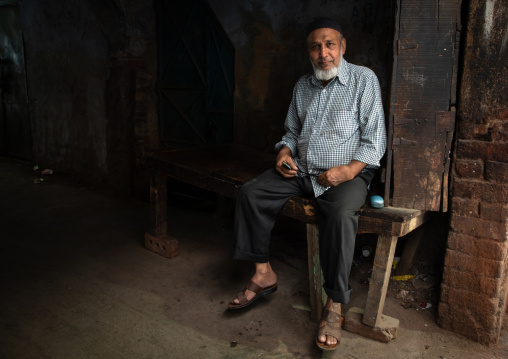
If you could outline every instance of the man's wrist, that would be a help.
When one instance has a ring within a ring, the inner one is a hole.
[[[353,178],[357,176],[367,165],[368,164],[358,161],[354,160],[345,166],[351,171],[352,177]]]

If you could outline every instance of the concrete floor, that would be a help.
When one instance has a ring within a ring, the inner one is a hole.
[[[506,328],[497,348],[488,348],[437,327],[433,310],[404,309],[393,288],[389,292],[384,313],[400,320],[399,337],[386,345],[345,331],[339,350],[324,354],[315,347],[314,338],[317,324],[309,321],[308,285],[304,239],[281,234],[273,237],[272,264],[279,277],[279,290],[249,309],[232,313],[225,310],[227,303],[248,281],[252,269],[249,264],[233,262],[229,256],[231,229],[220,220],[208,206],[199,210],[191,199],[169,209],[171,234],[180,241],[180,256],[170,260],[144,249],[143,236],[148,227],[148,202],[123,199],[80,185],[54,173],[39,184],[33,183],[40,171],[33,171],[31,164],[0,157],[0,286],[0,358],[291,358],[476,358],[507,358],[508,354]],[[369,262],[353,269],[352,282],[354,298],[349,306],[364,306]]]

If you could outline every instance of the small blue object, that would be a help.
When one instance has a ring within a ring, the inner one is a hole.
[[[370,197],[371,205],[374,208],[383,208],[384,206],[384,201],[382,197],[377,195],[375,195]]]

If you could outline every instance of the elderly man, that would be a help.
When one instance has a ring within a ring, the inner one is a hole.
[[[255,272],[248,285],[229,305],[230,310],[248,306],[260,297],[274,292],[277,288],[277,277],[269,262],[269,250],[270,236],[276,215],[291,196],[302,195],[315,197],[319,230],[320,260],[324,277],[324,289],[328,297],[316,338],[317,345],[323,350],[334,350],[339,343],[341,335],[340,328],[341,304],[349,302],[352,289],[348,283],[358,225],[358,211],[365,201],[369,185],[385,151],[386,135],[383,110],[378,80],[374,73],[367,68],[350,64],[342,57],[346,49],[346,40],[338,23],[330,18],[319,18],[310,24],[307,31],[307,46],[314,72],[300,78],[295,87],[285,123],[285,134],[276,146],[278,152],[275,168],[269,170],[243,186],[237,200],[235,215],[235,233],[236,239],[233,254],[234,259],[254,261]]]

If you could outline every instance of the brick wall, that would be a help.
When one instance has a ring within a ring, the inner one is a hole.
[[[508,228],[508,87],[507,80],[508,46],[502,32],[508,24],[508,0],[491,1],[471,0],[464,3],[467,14],[465,41],[457,121],[458,125],[455,146],[452,179],[451,218],[438,318],[440,326],[485,344],[492,344],[497,342],[507,308],[508,252],[507,232]]]

